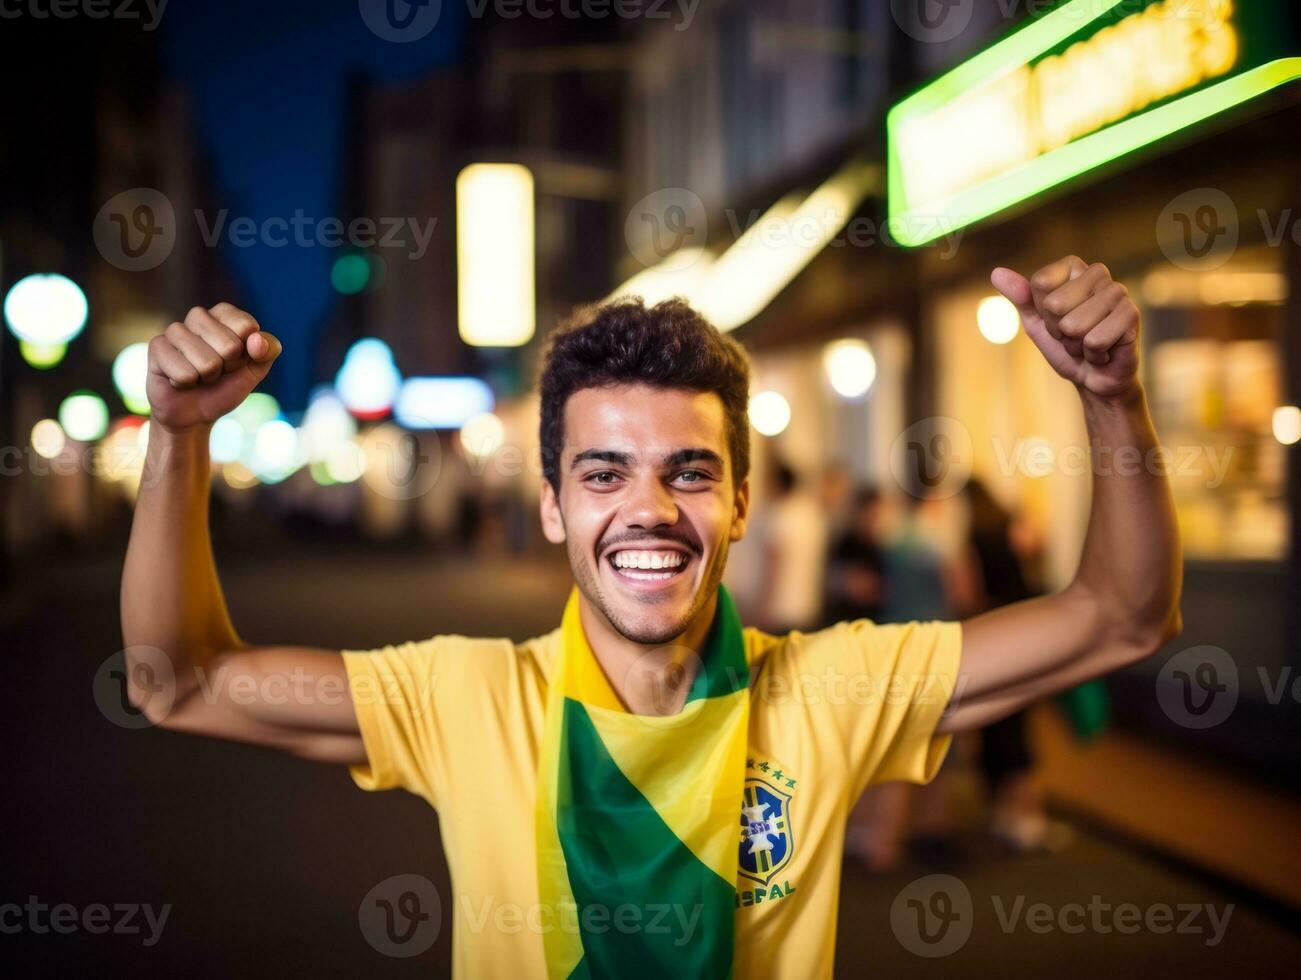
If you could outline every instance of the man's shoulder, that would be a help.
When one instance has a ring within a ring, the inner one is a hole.
[[[434,672],[448,676],[472,676],[503,677],[510,674],[533,673],[547,676],[560,644],[560,633],[558,629],[520,642],[504,637],[469,636],[460,634],[439,634],[420,640],[369,650],[343,651],[348,655],[376,657],[394,666],[401,664],[406,670],[416,672]]]

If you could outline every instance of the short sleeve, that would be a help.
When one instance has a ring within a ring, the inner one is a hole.
[[[350,769],[354,782],[364,790],[402,788],[419,795],[436,808],[456,794],[474,790],[478,782],[520,762],[532,725],[539,713],[546,687],[539,657],[553,645],[553,636],[517,645],[506,639],[441,635],[426,640],[364,651],[342,652],[368,764]]]
[[[355,783],[364,790],[403,788],[434,802],[441,748],[433,694],[440,681],[440,664],[448,657],[449,638],[437,637],[427,640],[387,646],[369,651],[342,651],[358,725],[369,763],[349,768]]]
[[[800,637],[802,671],[818,671],[822,705],[813,708],[831,714],[827,721],[842,744],[854,798],[871,783],[897,780],[926,784],[935,776],[947,753],[953,737],[936,732],[957,684],[961,653],[961,625],[954,621],[879,625],[867,620],[840,623],[828,629]]]

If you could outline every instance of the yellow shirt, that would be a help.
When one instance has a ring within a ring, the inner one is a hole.
[[[867,784],[889,780],[930,781],[942,762],[951,738],[934,733],[956,684],[962,639],[957,623],[882,625],[856,620],[813,633],[776,637],[751,629],[744,630],[752,683],[744,819],[738,813],[740,859],[736,904],[735,977],[831,977],[845,825],[849,810]],[[363,790],[406,788],[436,807],[452,883],[453,939],[455,977],[544,978],[542,930],[573,927],[538,904],[534,828],[538,757],[548,680],[560,653],[560,630],[526,642],[446,636],[368,651],[343,652],[369,765],[351,770]],[[678,930],[688,942],[692,925],[668,913],[655,927]]]

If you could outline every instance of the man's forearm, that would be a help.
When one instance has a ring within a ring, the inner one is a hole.
[[[124,571],[121,598],[122,629],[126,646],[155,646],[165,652],[173,667],[200,664],[214,652],[235,647],[239,642],[228,616],[215,569],[208,527],[209,480],[208,425],[171,434],[159,426],[152,426]]]
[[[1145,642],[1163,640],[1178,628],[1182,567],[1177,525],[1163,451],[1157,439],[1142,388],[1136,384],[1131,392],[1109,400],[1082,390],[1082,402],[1092,457],[1092,506],[1078,573],[1072,588],[1085,590],[1099,605],[1100,628],[1110,635]]]

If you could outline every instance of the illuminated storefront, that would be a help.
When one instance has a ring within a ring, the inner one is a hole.
[[[922,303],[919,326],[936,380],[923,411],[958,420],[971,440],[973,470],[1031,518],[1045,536],[1047,585],[1063,585],[1078,556],[1088,504],[1086,440],[1074,392],[1059,382],[993,296],[987,273],[998,264],[1030,271],[1066,253],[1106,263],[1145,309],[1144,378],[1168,458],[1186,553],[1185,632],[1179,648],[1210,644],[1229,650],[1244,676],[1280,670],[1298,658],[1298,532],[1301,501],[1295,445],[1301,440],[1301,372],[1295,340],[1301,332],[1301,117],[1301,49],[1290,4],[1182,0],[1143,4],[1071,1],[1015,32],[898,104],[890,113],[890,211],[894,236],[915,249]],[[1253,712],[1248,704],[1229,723],[1198,737],[1232,753],[1234,739],[1246,746]],[[1153,664],[1135,671],[1138,712],[1157,729],[1167,725],[1151,699]],[[942,233],[962,247],[922,246]],[[1244,705],[1254,691],[1243,682]]]

